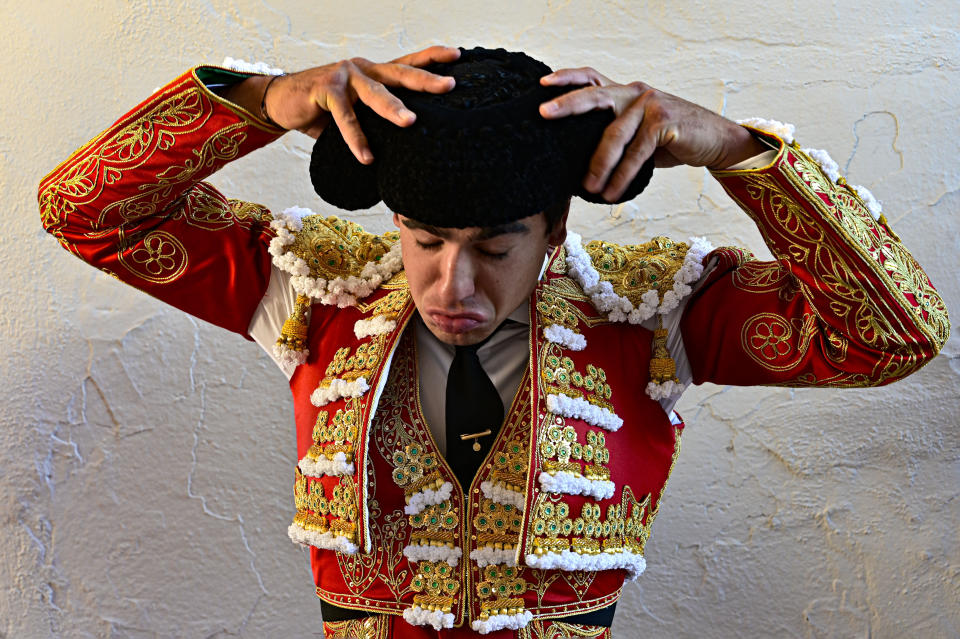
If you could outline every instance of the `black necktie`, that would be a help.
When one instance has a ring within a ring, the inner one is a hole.
[[[446,457],[464,490],[468,490],[471,482],[497,435],[504,417],[504,406],[496,388],[480,364],[477,351],[492,335],[479,343],[469,346],[456,346],[455,355],[449,370],[446,389]]]

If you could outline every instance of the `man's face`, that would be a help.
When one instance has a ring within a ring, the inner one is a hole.
[[[562,242],[565,235],[565,218],[548,236],[546,216],[541,213],[511,223],[492,227],[471,227],[460,229],[427,225],[394,213],[394,222],[399,229],[404,267],[414,302],[429,330],[441,341],[453,345],[468,345],[478,343],[491,334],[509,314],[525,301],[536,285],[548,247]]]

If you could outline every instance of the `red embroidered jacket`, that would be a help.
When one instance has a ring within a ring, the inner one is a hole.
[[[476,629],[496,629],[510,623],[606,606],[617,598],[625,572],[642,570],[642,550],[677,451],[680,430],[642,390],[649,378],[651,330],[606,320],[567,272],[568,255],[560,251],[531,297],[531,369],[500,437],[468,495],[461,494],[418,422],[415,399],[396,378],[410,361],[401,331],[412,310],[400,271],[355,306],[341,310],[316,304],[305,341],[311,354],[290,381],[295,400],[300,462],[295,487],[297,514],[290,532],[295,540],[312,545],[318,595],[341,606],[408,614],[411,623],[474,624]],[[882,219],[876,222],[852,188],[831,182],[806,154],[769,136],[780,148],[773,163],[758,170],[713,173],[759,227],[776,260],[761,263],[740,249],[717,249],[704,260],[712,269],[685,305],[680,326],[695,383],[841,386],[885,385],[918,369],[938,352],[950,330],[944,305],[924,273]],[[75,255],[122,280],[207,321],[244,335],[271,276],[271,214],[259,205],[227,199],[203,180],[228,162],[274,140],[282,132],[208,91],[201,78],[211,70],[199,67],[168,84],[58,166],[40,185],[39,198],[43,226]],[[355,275],[370,258],[382,255],[393,239],[372,237],[344,221],[313,219],[307,226],[332,241],[316,252]],[[380,400],[406,416],[392,436],[369,437]],[[546,335],[552,324],[586,337],[588,349],[572,353]],[[640,247],[610,247],[631,265],[640,262]],[[621,279],[614,289],[630,298],[630,283]],[[384,326],[393,326],[362,336],[358,326]],[[610,274],[594,250],[593,263],[601,275]],[[331,275],[319,258],[311,273]],[[498,517],[483,519],[485,508]]]

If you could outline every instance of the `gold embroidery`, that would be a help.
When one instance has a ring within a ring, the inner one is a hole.
[[[485,497],[481,502],[476,514],[473,519],[474,531],[478,547],[488,546],[498,549],[511,549],[516,547],[522,527],[522,516],[515,506],[508,504],[501,504]]]
[[[507,443],[505,448],[494,453],[493,458],[493,469],[491,473],[491,482],[516,492],[523,493],[525,489],[527,470],[527,449],[525,443],[519,439],[514,439]]]
[[[661,298],[664,292],[672,288],[674,276],[681,268],[689,246],[685,243],[678,243],[662,236],[658,236],[640,245],[619,245],[602,241],[591,241],[586,244],[585,248],[600,276],[601,280],[610,282],[617,293],[627,298],[636,306],[642,305],[642,295],[650,290],[657,290]]]
[[[386,615],[374,615],[366,618],[337,621],[324,622],[324,639],[388,639],[390,635],[390,617]]]
[[[440,503],[428,506],[418,513],[409,516],[409,521],[412,528],[411,537],[411,543],[423,545],[442,545],[453,547],[458,536],[458,529],[460,521],[459,508],[453,507],[450,500],[446,500]]]
[[[180,240],[168,232],[156,230],[148,233],[137,241],[138,245],[130,254],[126,256],[122,243],[117,255],[121,264],[129,271],[140,278],[150,282],[159,284],[171,282],[181,276],[188,266],[188,257],[186,249]]]
[[[811,373],[799,374],[787,383],[844,386],[874,385],[907,374],[929,360],[928,344],[935,352],[950,334],[945,305],[911,255],[882,224],[878,224],[850,188],[834,186],[811,159],[797,148],[789,149],[791,159],[780,164],[780,175],[754,174],[738,176],[753,204],[740,206],[758,221],[762,234],[776,256],[817,277],[804,281],[800,289],[812,304],[835,325],[821,320],[822,330],[848,336],[876,352],[873,371],[841,372],[821,380]],[[843,357],[842,336],[836,335],[827,357]],[[796,195],[777,180],[785,180],[804,200],[810,210],[796,201]],[[918,329],[925,336],[926,342],[910,337]],[[764,359],[764,354],[754,353],[751,357]],[[779,331],[788,328],[780,323]],[[804,360],[798,357],[795,366]]]
[[[573,519],[569,518],[570,508],[558,495],[542,494],[537,498],[537,508],[532,525],[534,553],[540,555],[550,552],[557,553],[567,550],[580,554],[598,554],[602,552],[617,552],[625,550],[642,554],[649,534],[649,526],[652,522],[652,516],[643,521],[650,501],[649,495],[641,502],[636,501],[630,488],[625,486],[621,498],[621,503],[608,505],[605,513],[598,503],[588,499],[581,507],[580,516]]]
[[[275,344],[297,351],[303,351],[306,347],[308,329],[307,314],[311,305],[311,297],[299,293],[296,298],[293,311],[282,326],[281,334]]]
[[[611,639],[611,628],[605,627],[570,623],[556,620],[540,620],[534,619],[529,627],[521,631],[520,639]]]
[[[312,276],[328,280],[358,275],[367,263],[379,261],[399,237],[395,231],[379,236],[367,232],[358,224],[331,216],[325,218],[318,215],[303,217],[301,230],[295,234],[295,240],[288,249],[305,260],[311,271]]]
[[[333,359],[327,366],[324,377],[319,386],[324,388],[329,387],[334,379],[341,379],[352,382],[361,377],[369,379],[380,363],[385,353],[386,333],[374,337],[369,341],[356,347],[352,354],[349,347],[340,348],[335,353]]]
[[[491,565],[482,569],[482,580],[477,583],[476,590],[481,600],[480,605],[480,620],[486,620],[492,615],[516,615],[524,611],[524,603],[522,597],[527,588],[526,580],[519,578],[524,568],[504,565]]]
[[[435,454],[424,451],[424,445],[413,443],[406,445],[403,451],[396,451],[392,457],[394,468],[392,475],[394,482],[404,489],[408,504],[411,495],[426,488],[437,489],[442,485],[443,481],[437,469],[439,468],[439,460]]]
[[[405,284],[405,277],[404,280],[404,285],[391,291],[386,295],[371,303],[358,303],[358,309],[363,313],[372,313],[373,315],[382,316],[389,320],[396,320],[399,315],[408,302],[410,298],[409,290]],[[384,289],[388,286],[384,284]]]
[[[337,453],[344,453],[346,463],[352,462],[354,454],[354,443],[358,435],[358,429],[363,407],[358,398],[348,398],[343,407],[337,410],[332,421],[328,423],[329,416],[327,411],[319,411],[313,432],[314,445],[308,450],[307,457],[314,460],[318,459],[322,456],[332,460]]]
[[[538,295],[537,309],[540,313],[545,325],[556,324],[573,330],[577,329],[579,322],[579,310],[560,296],[551,290],[551,286],[547,285],[542,288]]]
[[[543,458],[543,468],[548,472],[566,471],[592,479],[609,479],[610,472],[607,466],[611,455],[606,447],[605,435],[602,431],[590,429],[586,432],[586,445],[577,442],[577,434],[572,426],[562,426],[558,423],[547,427],[546,438],[540,441],[540,451]],[[584,462],[584,467],[579,463],[569,461],[572,459]]]
[[[613,411],[613,406],[611,402],[612,392],[610,385],[606,383],[606,374],[604,370],[588,363],[586,376],[576,369],[570,357],[561,357],[553,353],[560,351],[552,344],[544,346],[544,364],[541,368],[541,375],[547,384],[546,393],[562,394],[586,399],[590,403]]]
[[[417,564],[417,572],[412,581],[412,589],[419,594],[414,596],[414,604],[428,610],[438,610],[448,613],[452,610],[454,598],[461,587],[452,567],[444,561],[437,562],[423,561]]]
[[[356,538],[356,520],[358,513],[354,491],[350,481],[344,477],[333,487],[332,495],[328,500],[322,483],[319,479],[305,477],[297,468],[294,493],[296,506],[298,510],[294,518],[294,523],[305,529],[322,533],[329,532],[345,537],[353,543]],[[328,519],[328,515],[333,519]]]
[[[679,379],[676,376],[676,365],[667,347],[668,330],[662,327],[662,316],[658,316],[659,327],[654,330],[654,335],[652,347],[652,356],[649,364],[650,378],[651,382],[660,384],[670,382],[679,383]]]
[[[752,359],[765,368],[775,371],[785,371],[794,368],[805,355],[817,330],[816,319],[814,315],[805,315],[802,319],[796,318],[792,321],[782,316],[772,313],[758,313],[744,322],[741,332],[741,346]],[[845,354],[846,346],[837,342],[832,349],[835,357],[840,353]],[[844,338],[834,333],[835,340],[845,342]],[[794,325],[796,325],[798,337],[794,338]]]

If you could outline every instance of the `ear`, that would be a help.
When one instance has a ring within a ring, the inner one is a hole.
[[[567,228],[566,228],[570,207],[571,200],[569,198],[566,203],[565,210],[553,229],[551,229],[548,235],[548,242],[551,247],[556,247],[561,245],[565,241],[567,233]]]
[[[399,214],[394,212],[392,215],[392,219],[394,224],[397,228],[401,228],[402,224],[401,219]]]

